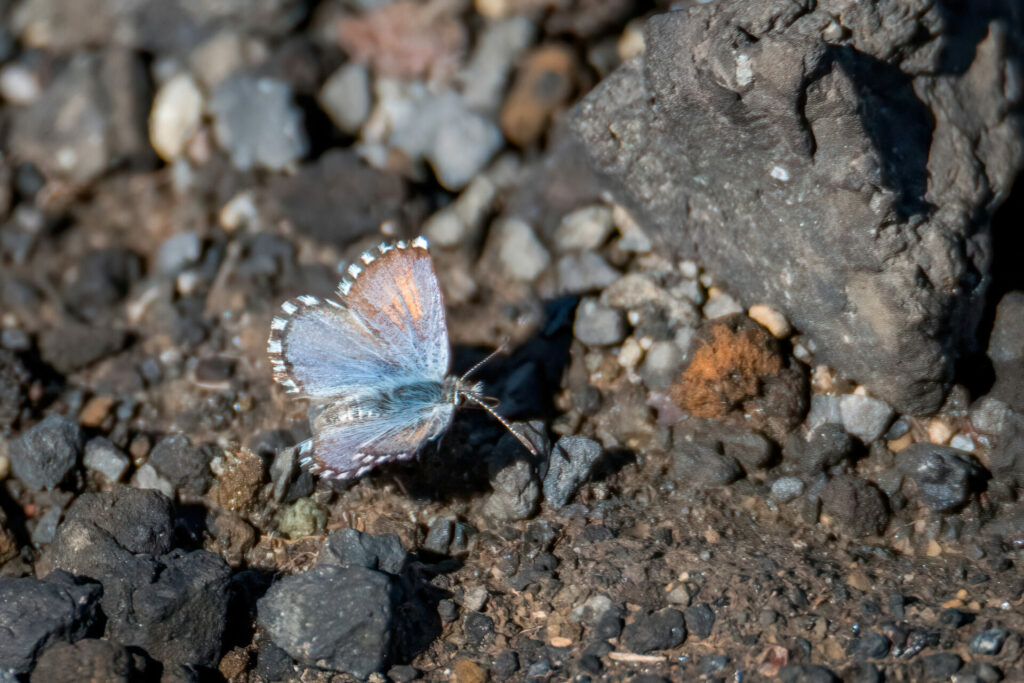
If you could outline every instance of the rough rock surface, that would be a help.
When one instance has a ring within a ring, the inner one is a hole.
[[[574,110],[572,127],[617,199],[629,207],[635,218],[684,256],[696,257],[748,305],[768,302],[814,340],[818,359],[844,371],[903,412],[927,413],[938,408],[961,343],[973,333],[989,276],[989,214],[1009,190],[1024,149],[1019,115],[1012,109],[1022,96],[1003,76],[1020,71],[1020,6],[992,1],[960,10],[943,3],[745,2],[702,3],[652,18],[645,27],[646,54],[613,72]]]
[[[52,545],[53,565],[77,575],[92,578],[103,584],[102,608],[107,620],[105,635],[126,645],[140,647],[166,666],[216,666],[226,621],[230,568],[220,556],[204,550],[187,552],[180,549],[170,549],[173,526],[169,501],[158,492],[122,487],[110,492],[84,495],[73,505],[64,524],[60,526]]]
[[[0,582],[0,622],[5,625],[0,631],[0,670],[15,673],[27,673],[42,650],[53,643],[74,641],[84,637],[97,620],[97,602],[102,591],[98,584],[84,581],[78,582],[68,574],[58,571],[43,579],[1,577]]]

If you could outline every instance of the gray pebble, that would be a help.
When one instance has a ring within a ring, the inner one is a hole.
[[[620,312],[604,306],[595,299],[585,299],[579,304],[573,329],[575,337],[585,344],[592,346],[600,346],[617,344],[624,340],[628,332],[625,320]]]
[[[157,253],[157,267],[163,273],[169,275],[175,275],[185,267],[190,264],[197,262],[202,252],[202,244],[199,235],[193,231],[186,231],[172,236],[165,240],[160,246]]]
[[[7,625],[0,649],[0,677],[5,681],[22,680],[15,674],[28,674],[32,669],[39,654],[47,647],[62,642],[71,642],[82,638],[102,619],[97,606],[103,588],[93,581],[78,581],[66,572],[58,571],[41,580],[29,577],[16,578],[0,576],[0,622]],[[22,624],[20,628],[9,628],[15,624]]]
[[[317,561],[318,566],[332,564],[343,566],[355,566],[378,570],[392,574],[400,574],[408,561],[408,554],[402,545],[399,537],[395,534],[373,535],[348,528],[332,532],[321,548]]]
[[[847,432],[859,438],[865,443],[870,443],[883,435],[894,414],[893,409],[885,402],[879,399],[855,394],[846,394],[841,397],[839,405],[843,425]]]
[[[356,134],[369,114],[372,102],[369,70],[365,64],[357,62],[350,62],[337,69],[326,81],[318,93],[317,100],[321,107],[341,131],[350,134]]]
[[[808,431],[796,430],[786,440],[783,453],[785,458],[795,463],[803,472],[810,473],[824,472],[830,468],[843,462],[852,452],[854,444],[853,439],[840,425],[826,422]]]
[[[228,152],[235,167],[243,171],[258,167],[279,170],[304,156],[308,150],[308,143],[303,126],[302,112],[293,104],[291,86],[281,81],[242,74],[231,77],[217,86],[209,102],[209,109],[215,120],[215,128],[219,144]]]
[[[347,673],[363,680],[386,665],[391,644],[392,624],[399,597],[392,579],[388,574],[360,567],[319,566],[310,571],[278,579],[258,603],[258,622],[276,645],[302,664]]]
[[[682,352],[674,341],[658,341],[653,343],[647,352],[640,370],[640,374],[646,386],[653,390],[665,390],[677,381],[682,368],[683,358]]]
[[[580,253],[566,254],[558,260],[556,268],[559,292],[565,294],[582,294],[600,290],[612,284],[621,277],[621,273],[610,265],[597,253],[590,251]]]
[[[811,397],[811,406],[805,421],[808,429],[812,430],[824,424],[843,424],[842,413],[840,407],[840,396],[836,396],[823,394],[813,394]]]
[[[668,295],[647,275],[635,273],[629,273],[607,286],[602,293],[601,297],[602,303],[613,308],[623,308],[634,309],[642,307],[646,304],[665,305]]]
[[[703,311],[705,317],[709,320],[737,313],[741,313],[745,311],[740,305],[732,296],[723,293],[710,299],[704,304]]]
[[[1006,629],[998,628],[993,628],[982,632],[976,635],[970,642],[970,651],[976,654],[987,655],[997,655],[1001,650],[1009,634]]]
[[[115,483],[121,480],[130,466],[130,459],[125,454],[106,438],[96,437],[86,442],[83,463],[85,468],[96,473],[108,482]]]
[[[795,499],[803,493],[804,489],[804,485],[803,481],[795,477],[781,477],[773,482],[771,486],[771,497],[778,502],[786,503]]]
[[[500,108],[511,70],[516,59],[533,41],[537,27],[527,16],[513,16],[508,18],[488,23],[479,34],[475,48],[467,66],[459,78],[464,83],[463,98],[469,108],[487,114],[492,114]]]
[[[516,280],[531,281],[538,277],[550,264],[550,256],[547,250],[537,237],[529,224],[519,219],[511,218],[500,222],[492,243],[489,247],[495,254],[500,267],[506,275]]]
[[[149,462],[138,468],[131,480],[131,485],[142,490],[150,489],[157,490],[172,499],[175,495],[174,486],[155,469]]]
[[[983,476],[983,469],[969,454],[949,447],[923,442],[913,444],[899,453],[897,461],[901,470],[915,481],[918,494],[922,502],[934,511],[947,512],[959,508],[969,500],[973,485]]]
[[[83,439],[81,430],[77,423],[62,415],[51,415],[26,431],[10,443],[9,457],[14,475],[32,490],[48,490],[57,487],[74,469],[81,453]]]
[[[548,460],[548,468],[543,480],[543,491],[546,502],[554,509],[560,509],[569,501],[583,483],[588,480],[595,464],[603,450],[598,442],[580,436],[565,436],[557,441]]]
[[[500,130],[493,121],[465,108],[460,98],[456,97],[440,100],[442,109],[424,116],[436,116],[439,123],[434,131],[433,140],[424,157],[434,170],[440,184],[450,190],[459,190],[468,184],[487,164],[505,144]]]
[[[603,245],[613,230],[612,213],[609,208],[601,205],[595,205],[576,210],[564,216],[555,230],[553,237],[555,248],[561,251],[587,251],[596,249]]]
[[[185,434],[175,434],[161,439],[152,450],[147,463],[151,465],[176,489],[181,489],[199,495],[205,492],[212,481],[212,473],[210,469],[210,463],[213,454],[198,446],[194,446]]]

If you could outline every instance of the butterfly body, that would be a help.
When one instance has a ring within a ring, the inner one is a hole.
[[[310,399],[320,408],[312,420],[313,438],[300,444],[301,462],[317,475],[348,480],[365,474],[378,464],[414,457],[424,444],[436,439],[451,425],[456,407],[465,400],[478,404],[513,429],[487,406],[481,386],[448,374],[450,358],[446,319],[441,292],[425,240],[418,238],[409,244],[383,245],[348,268],[349,277],[339,284],[337,299],[322,299],[306,295],[282,304],[285,315],[273,320],[267,348],[276,380],[291,393]]]

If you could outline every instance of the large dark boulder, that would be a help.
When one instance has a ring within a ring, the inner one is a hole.
[[[817,360],[838,367],[903,412],[927,413],[939,407],[961,344],[973,335],[989,278],[991,212],[1007,194],[1024,154],[1019,88],[1009,87],[1005,74],[1020,72],[1024,6],[994,0],[966,5],[947,2],[866,3],[723,0],[653,17],[645,27],[646,53],[611,74],[577,106],[571,117],[572,129],[610,190],[656,238],[682,256],[694,257],[748,305],[765,302],[781,310],[813,341]]]

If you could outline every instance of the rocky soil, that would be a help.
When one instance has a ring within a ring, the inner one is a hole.
[[[77,2],[0,0],[0,681],[756,681],[1024,681],[1024,281],[1019,266],[1024,148],[1024,12],[1011,3],[790,1],[402,0]],[[307,408],[273,384],[265,347],[271,319],[282,301],[300,294],[330,295],[346,265],[378,241],[426,235],[445,296],[456,373],[506,341],[509,349],[478,376],[541,454],[532,456],[483,411],[467,409],[417,460],[382,467],[352,484],[317,480],[299,466],[295,446],[310,435]]]

